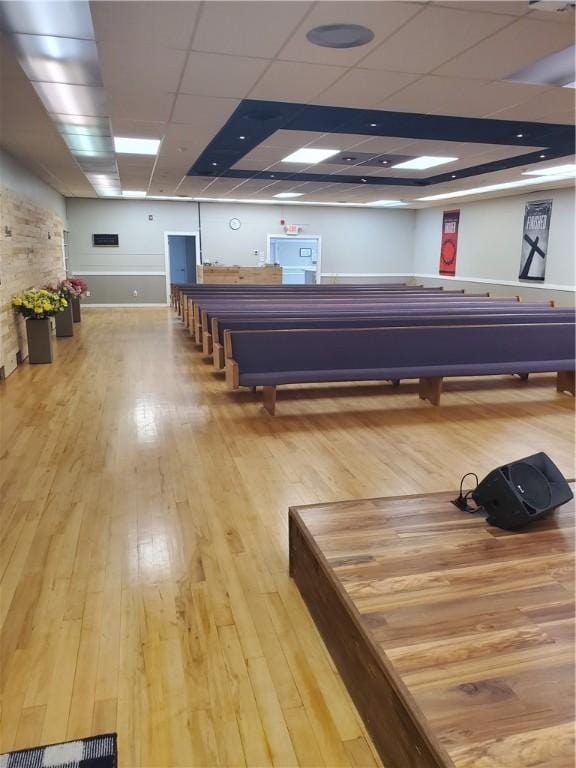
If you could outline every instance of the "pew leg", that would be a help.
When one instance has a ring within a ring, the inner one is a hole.
[[[214,365],[217,370],[222,370],[225,366],[224,347],[220,344],[215,342],[213,345],[213,353]]]
[[[561,393],[568,392],[575,396],[575,381],[576,375],[574,371],[561,371],[557,373],[557,391]]]
[[[237,362],[229,358],[226,362],[225,376],[228,388],[234,390],[239,389],[239,368]]]
[[[208,356],[212,354],[213,347],[212,342],[212,335],[209,333],[204,333],[202,342],[203,350],[203,355]]]
[[[527,381],[529,377],[529,374],[527,373],[523,373],[519,374],[515,374],[519,379],[523,381]]]
[[[266,410],[270,415],[274,416],[276,407],[276,386],[263,386],[263,405]]]
[[[437,406],[439,405],[442,391],[443,381],[443,377],[427,377],[419,379],[419,395],[420,399],[429,401],[432,405]]]
[[[393,387],[395,388],[399,387],[400,383],[400,379],[392,379],[390,380]]]

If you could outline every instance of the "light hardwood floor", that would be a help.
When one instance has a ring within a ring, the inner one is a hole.
[[[370,766],[378,762],[357,715],[287,571],[288,505],[451,489],[470,469],[482,475],[494,466],[539,450],[548,452],[567,476],[573,475],[573,398],[556,393],[553,376],[540,376],[527,383],[512,378],[448,383],[440,409],[418,400],[415,384],[280,390],[280,413],[274,420],[262,412],[259,394],[230,392],[203,359],[171,310],[87,310],[74,338],[57,340],[57,361],[51,366],[21,366],[0,388],[2,413],[0,466],[2,534],[0,554],[1,681],[3,692],[1,751],[109,731],[119,731],[120,768],[144,766]]]

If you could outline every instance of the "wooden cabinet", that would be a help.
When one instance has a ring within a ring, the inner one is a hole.
[[[282,284],[282,267],[274,265],[268,265],[260,267],[228,266],[222,265],[197,265],[197,282],[207,284]]]

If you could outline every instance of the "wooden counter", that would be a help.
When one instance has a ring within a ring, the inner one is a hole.
[[[257,285],[266,284],[282,284],[282,269],[280,266],[268,265],[261,267],[227,266],[223,265],[197,265],[197,283],[212,284],[253,284]]]
[[[571,768],[574,764],[574,501],[516,533],[487,526],[483,515],[460,512],[449,503],[454,493],[378,499],[291,508],[290,513],[290,570],[387,768]]]

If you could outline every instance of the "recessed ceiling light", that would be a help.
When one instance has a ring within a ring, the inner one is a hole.
[[[146,196],[146,191],[128,190],[123,190],[122,192],[122,196],[125,197],[141,198]]]
[[[377,123],[370,123],[369,126],[370,127],[374,128],[377,127]]]
[[[541,176],[509,182],[502,183],[459,191],[428,196],[422,198],[418,198],[418,201],[432,201],[463,197],[473,195],[527,186],[537,184],[541,184],[556,181],[564,181],[571,177],[560,174],[553,176]]]
[[[319,163],[339,153],[341,150],[306,148],[302,148],[282,159],[283,162],[314,164]]]
[[[276,198],[281,198],[285,199],[294,198],[298,197],[303,196],[304,193],[286,192],[282,192],[284,193],[279,193],[273,196]]]
[[[452,174],[451,177],[452,179],[456,178],[456,174]]]
[[[378,200],[366,204],[368,205],[382,207],[397,207],[406,205],[408,204],[404,202],[399,200]]]
[[[540,159],[545,159],[546,157],[546,155],[544,154],[542,154],[540,155],[539,156]]]
[[[367,183],[367,179],[365,178],[361,178],[361,182],[363,183]]]
[[[523,175],[535,176],[564,175],[572,176],[576,174],[576,164],[564,164],[566,165],[555,166],[527,171],[523,171]]]
[[[390,162],[387,160],[382,160],[379,162],[383,165],[386,165]]]
[[[516,133],[516,138],[523,138],[524,136],[524,134],[522,133],[518,133],[517,135]]]
[[[392,166],[393,169],[408,170],[423,170],[459,160],[457,157],[421,156]]]
[[[309,42],[320,47],[336,48],[341,49],[357,47],[365,45],[374,39],[374,33],[369,29],[361,25],[353,24],[332,24],[315,27],[305,35]]]
[[[115,137],[114,140],[115,149],[116,153],[125,154],[156,155],[161,141],[157,139],[147,139],[120,137]]]
[[[357,158],[350,156],[346,156],[342,158],[342,160],[347,161],[353,161]]]
[[[240,136],[239,137],[240,140],[245,140],[246,138],[246,136],[242,135]]]

